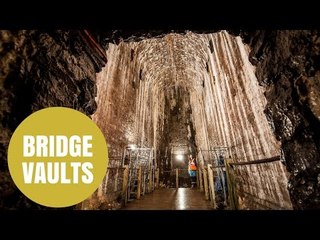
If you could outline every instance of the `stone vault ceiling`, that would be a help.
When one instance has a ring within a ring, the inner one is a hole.
[[[194,90],[203,85],[203,73],[206,69],[208,42],[205,38],[207,36],[189,32],[183,35],[179,34],[169,34],[162,38],[150,39],[134,43],[130,43],[134,52],[134,57],[137,57],[137,63],[141,64],[137,69],[141,69],[138,77],[145,81],[149,81],[151,86],[156,87],[162,90],[169,88],[181,86],[187,88],[190,90]]]

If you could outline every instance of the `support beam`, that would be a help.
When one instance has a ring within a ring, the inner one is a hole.
[[[159,178],[160,174],[159,176],[160,172],[158,167],[156,170],[155,179],[156,177],[155,182],[155,188],[159,188]]]
[[[141,184],[142,174],[142,170],[141,165],[138,170],[138,174],[137,185],[137,199],[140,199],[141,193]]]
[[[203,178],[204,182],[205,198],[207,200],[209,200],[209,196],[208,185],[208,179],[207,170],[205,166],[203,169]]]
[[[127,165],[124,166],[123,179],[122,194],[122,198],[124,201],[124,205],[126,205],[128,197],[128,192],[127,190],[128,186],[129,170],[129,166]]]
[[[152,191],[152,167],[150,164],[149,171],[149,176],[148,189],[148,193],[151,193]]]
[[[231,167],[230,168],[231,159],[226,159],[225,164],[227,180],[228,194],[229,201],[230,207],[232,210],[236,210],[239,209],[238,198],[236,193],[234,177],[233,171]]]
[[[142,175],[142,195],[145,195],[146,191],[146,175],[145,168]]]
[[[209,184],[210,196],[210,200],[213,207],[214,208],[216,208],[215,191],[214,183],[213,172],[212,165],[210,164],[208,164],[208,178]]]
[[[154,191],[155,185],[155,170],[153,165],[151,168],[151,192]]]
[[[102,190],[104,194],[106,193],[108,184],[109,174],[110,170],[108,167],[107,170],[106,175],[103,182],[103,186]]]
[[[176,189],[180,188],[179,187],[179,170],[180,169],[176,168]]]
[[[118,190],[118,182],[119,168],[115,168],[117,169],[114,171],[116,171],[114,179],[115,179],[114,184],[114,191],[117,192]]]
[[[201,193],[204,189],[203,186],[203,170],[201,166],[198,171],[198,176],[200,189]]]

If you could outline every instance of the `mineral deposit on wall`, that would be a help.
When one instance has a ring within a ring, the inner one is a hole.
[[[202,34],[188,33],[183,35],[177,34],[169,34],[161,38],[144,40],[139,42],[122,43],[118,45],[110,44],[107,51],[108,64],[98,75],[97,79],[98,95],[97,100],[98,108],[93,118],[104,132],[110,146],[109,155],[119,155],[127,144],[133,143],[155,149],[157,162],[161,168],[168,168],[170,164],[166,158],[168,154],[168,147],[177,144],[188,144],[190,152],[195,152],[201,149],[210,149],[217,146],[226,146],[231,149],[228,154],[232,155],[234,161],[241,162],[270,157],[280,155],[280,146],[273,134],[271,126],[264,113],[266,100],[263,94],[264,90],[259,84],[255,76],[255,70],[249,61],[249,47],[243,44],[241,38],[232,36],[223,31],[218,33],[208,34]],[[258,165],[243,166],[236,169],[238,190],[242,208],[259,209],[291,209],[291,204],[287,189],[287,174],[284,166],[280,161]],[[202,157],[199,153],[198,158],[200,163],[204,164]]]

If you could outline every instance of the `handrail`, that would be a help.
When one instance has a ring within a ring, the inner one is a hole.
[[[280,156],[275,156],[273,157],[260,159],[256,159],[251,161],[241,162],[231,162],[232,158],[227,158],[223,159],[225,160],[223,165],[222,166],[220,161],[219,163],[221,164],[215,166],[210,164],[206,166],[200,166],[199,171],[200,169],[199,175],[200,173],[200,180],[203,180],[205,184],[207,180],[207,172],[210,173],[215,169],[219,168],[224,170],[225,172],[226,176],[226,186],[228,190],[228,199],[229,207],[234,210],[235,210],[239,209],[239,205],[236,187],[235,171],[233,171],[235,166],[240,166],[257,164],[274,162],[277,161],[281,160]],[[204,186],[205,193],[206,199],[209,199],[208,192],[208,183],[207,186]],[[213,195],[209,198],[213,198],[211,200],[215,205],[215,199]],[[217,175],[221,174],[221,170],[217,170]],[[212,188],[211,191],[216,187],[211,184],[210,188]],[[200,189],[203,189],[202,184],[201,182],[200,185]],[[226,198],[226,194],[224,198],[225,200]],[[223,174],[222,177],[223,179]]]
[[[258,164],[272,162],[281,160],[280,156],[274,156],[276,157],[267,158],[256,160],[244,162],[232,162],[234,163],[230,162],[229,164],[233,166],[248,165],[254,164]]]
[[[227,160],[226,165],[227,182],[229,197],[230,204],[232,209],[239,209],[239,205],[238,200],[236,193],[235,186],[235,181],[234,176],[230,171],[230,167],[232,168],[235,166],[239,166],[250,165],[255,164],[268,163],[281,160],[280,156],[273,156],[275,157],[261,159],[244,162],[236,162],[238,163],[233,162],[233,163]]]
[[[230,162],[229,164],[232,166],[238,166],[245,165],[258,164],[272,162],[281,160],[279,155],[274,157],[268,158],[263,159],[255,160],[244,162]],[[226,166],[224,165],[220,165],[216,166],[211,166],[211,168],[223,168]]]

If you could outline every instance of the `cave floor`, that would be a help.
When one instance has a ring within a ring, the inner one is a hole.
[[[129,203],[122,209],[125,210],[212,210],[214,209],[210,206],[210,202],[206,200],[204,194],[197,189],[193,188],[179,188],[178,190],[174,188],[165,188],[161,189],[157,189],[152,193],[142,196],[140,200],[135,200]]]

